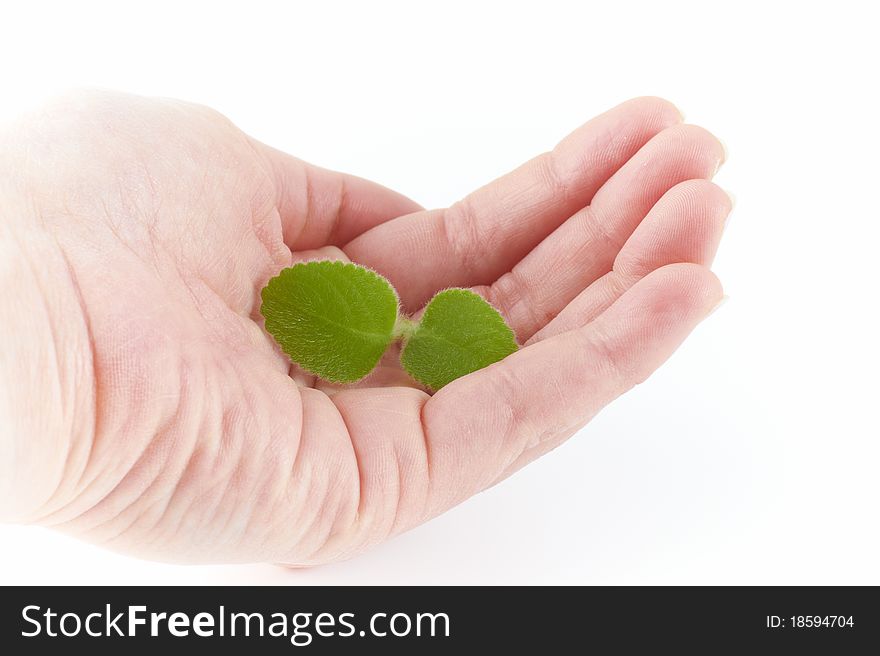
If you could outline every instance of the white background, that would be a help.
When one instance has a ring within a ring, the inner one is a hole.
[[[730,157],[716,180],[737,196],[737,205],[715,266],[731,298],[651,380],[611,406],[570,442],[506,482],[432,522],[352,561],[307,571],[288,571],[268,565],[180,567],[131,560],[38,528],[0,527],[0,583],[304,583],[761,583],[880,584],[878,369],[878,273],[880,170],[877,21],[865,13],[872,3],[732,3],[682,2],[386,3],[66,3],[56,7],[25,1],[5,4],[0,17],[0,119],[69,86],[89,85],[184,98],[215,106],[256,137],[313,162],[379,180],[429,206],[443,206],[548,147],[581,122],[629,96],[664,95],[726,142]]]

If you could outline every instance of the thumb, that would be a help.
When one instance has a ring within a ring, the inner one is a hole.
[[[313,249],[329,245],[342,246],[367,230],[385,221],[423,209],[420,205],[399,193],[365,179],[315,166],[251,139],[251,144],[261,158],[275,186],[275,203],[281,218],[283,239],[291,250]]]

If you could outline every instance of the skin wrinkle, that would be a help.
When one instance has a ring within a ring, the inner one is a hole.
[[[174,398],[174,407],[161,425],[157,427],[152,440],[146,441],[147,447],[130,471],[137,474],[142,468],[154,473],[133,503],[140,498],[149,497],[158,482],[165,483],[168,464],[176,453],[182,452],[187,453],[187,463],[192,457],[192,451],[184,447],[188,443],[178,435],[187,435],[173,429],[181,423],[181,415],[188,409],[187,405],[193,397],[187,375],[187,361],[183,359],[178,376],[179,384],[174,388],[180,391]],[[110,490],[100,502],[81,515],[87,516],[99,504],[110,499],[129,482],[123,479]],[[173,484],[166,505],[173,500]],[[117,516],[127,511],[130,506],[122,509]],[[191,439],[194,445],[196,433]]]
[[[231,460],[235,463],[225,481],[222,492],[218,495],[213,508],[209,514],[214,520],[220,522],[215,528],[215,531],[219,537],[227,534],[235,517],[235,504],[227,504],[227,500],[238,492],[235,482],[242,479],[240,469],[242,465],[241,461],[233,459]],[[225,518],[220,519],[222,515],[217,511],[226,507]],[[224,417],[221,421],[221,425],[226,425],[227,419],[224,411]],[[223,448],[221,444],[221,453]]]
[[[589,245],[591,250],[597,250],[602,253],[615,253],[619,251],[628,234],[622,237],[613,234],[609,227],[618,225],[620,221],[612,221],[599,206],[591,205],[583,210],[580,224],[586,237],[581,243],[585,245]],[[606,264],[601,265],[604,272],[611,271],[613,258]]]
[[[590,417],[575,427],[554,436],[552,440],[542,441],[532,447],[525,449],[522,454],[513,461],[487,488],[494,487],[505,480],[520,469],[537,458],[560,446],[584,427],[593,418],[592,414]]]
[[[307,169],[303,167],[301,173],[304,183],[305,192],[304,197],[304,209],[297,216],[304,217],[309,217],[313,214],[315,205],[313,184],[312,177]],[[298,240],[302,238],[307,226],[307,222],[302,220],[296,235],[288,242],[292,251],[294,250],[294,246]],[[282,187],[281,192],[282,196],[287,198],[287,192]]]
[[[310,494],[307,495],[309,502],[306,506],[311,507],[312,511],[305,522],[298,522],[296,535],[290,541],[290,548],[293,553],[301,553],[303,544],[309,536],[314,536],[316,527],[320,525],[322,518],[322,512],[320,502],[322,497],[326,497],[326,489],[315,491],[310,485]],[[304,560],[309,560],[322,550],[325,546],[318,537],[316,546],[307,552]]]
[[[29,258],[24,257],[25,265],[30,273],[31,278],[39,291],[38,295],[51,339],[52,358],[55,363],[54,375],[52,377],[54,394],[62,405],[62,413],[70,404],[70,399],[65,403],[65,397],[61,380],[62,368],[59,358],[58,347],[59,342],[58,332],[47,301],[47,295],[43,291],[41,282],[36,270]],[[64,481],[65,466],[61,468],[54,490],[48,494],[42,505],[49,504]],[[9,230],[8,233],[12,240],[18,244],[20,250],[24,253],[24,248],[14,231]],[[72,449],[69,444],[64,457],[64,463],[68,462]]]
[[[290,558],[287,560],[309,565],[319,564],[343,559],[355,554],[357,550],[352,546],[350,536],[352,532],[351,522],[346,523],[338,518],[328,522],[327,530],[316,540],[317,546],[302,559],[294,559]]]
[[[607,308],[633,284],[638,281],[638,277],[626,276],[612,269],[597,282],[601,287],[603,296],[602,309]]]
[[[395,500],[394,507],[391,513],[392,521],[384,537],[386,538],[394,535],[398,532],[401,521],[400,510],[403,485],[403,478],[400,463],[400,458],[397,452],[397,448],[395,448],[395,453],[392,459],[395,465],[396,479]]]
[[[330,224],[326,240],[328,244],[339,246],[342,245],[338,243],[342,212],[342,208],[346,206],[347,192],[346,182],[344,177],[340,177],[339,182],[339,192],[333,196],[337,199],[337,203],[335,211],[331,214],[333,218]]]
[[[241,490],[241,483],[245,478],[243,471],[245,464],[241,458],[228,458],[233,464],[227,476],[222,492],[218,497],[214,507],[208,515],[212,520],[219,523],[214,527],[214,531],[218,536],[216,543],[223,543],[219,536],[225,536],[233,530],[235,521],[250,522],[250,514],[243,517],[238,515],[239,504],[233,503],[226,503],[228,499],[233,498]],[[216,511],[226,508],[226,512],[221,514]],[[252,508],[256,509],[256,504],[252,504]],[[235,540],[241,539],[236,536]]]
[[[274,196],[272,209],[277,217],[279,228],[283,227],[285,219],[281,212],[285,209],[281,200],[292,197],[287,192],[286,187],[288,183],[287,176],[279,175],[269,157],[262,149],[262,146],[246,135],[241,135],[244,142],[260,166],[274,192]],[[308,217],[311,211],[310,196],[310,182],[307,169],[303,167],[295,167],[305,193],[297,196],[302,196],[302,207],[294,212],[297,216]],[[284,249],[287,256],[292,254],[291,245],[295,240],[283,237],[283,230],[277,236],[277,241]],[[230,120],[223,118],[236,133],[240,134]],[[297,236],[298,238],[305,226],[304,221],[299,230]]]
[[[327,530],[322,539],[317,543],[321,545],[321,551],[316,550],[310,557],[310,562],[315,562],[315,557],[320,553],[326,552],[331,558],[333,553],[340,553],[337,543],[345,540],[355,524],[354,519],[355,514],[348,509],[351,505],[350,500],[346,498],[350,487],[350,478],[346,476],[339,476],[332,488],[335,494],[335,504],[342,510],[328,513]]]
[[[609,305],[616,299],[620,297],[625,291],[639,280],[639,276],[627,276],[612,269],[606,276],[607,276],[609,290],[607,296],[605,307]]]
[[[157,226],[159,218],[160,207],[156,207],[150,214],[144,211],[138,211],[138,214],[144,222],[146,229],[146,242],[151,250],[152,258],[146,258],[146,263],[155,263],[160,261],[160,251],[166,251],[159,242],[157,231]],[[158,274],[158,267],[155,268]],[[144,257],[140,259],[144,262]]]
[[[288,249],[284,261],[279,261],[278,257],[273,256],[272,252],[263,237],[255,231],[255,234],[259,242],[265,251],[267,258],[270,263],[267,267],[264,274],[254,279],[251,285],[251,294],[252,300],[249,307],[242,316],[262,327],[263,323],[263,318],[261,312],[261,290],[271,278],[278,274],[281,269],[291,264],[292,255]],[[275,209],[275,218],[280,224],[280,216]]]
[[[298,552],[313,530],[315,526],[319,524],[322,518],[324,497],[326,498],[328,486],[316,490],[313,482],[321,478],[314,475],[315,468],[305,464],[299,456],[304,448],[299,448],[296,459],[297,466],[293,469],[298,469],[300,473],[296,480],[298,485],[293,486],[289,483],[284,487],[285,497],[290,497],[290,492],[294,487],[305,489],[302,499],[294,497],[289,500],[293,506],[299,503],[300,511],[296,513],[297,521],[295,530],[288,539],[290,549]],[[312,550],[317,552],[323,545],[319,545]],[[306,438],[304,433],[301,438],[301,444]],[[306,511],[308,511],[306,520],[302,521]]]
[[[539,303],[531,303],[527,293],[521,293],[520,290],[529,289],[530,285],[522,276],[521,271],[517,266],[510,271],[504,274],[493,284],[480,290],[488,302],[499,310],[504,317],[514,317],[525,315],[528,325],[542,325],[548,322],[553,316],[541,316],[550,313],[542,311]],[[527,341],[529,335],[523,334],[523,330],[515,330],[518,344]]]
[[[85,329],[88,347],[88,362],[87,369],[91,371],[92,403],[90,430],[91,435],[95,437],[101,429],[100,411],[102,399],[101,388],[99,383],[100,377],[97,367],[97,362],[94,337],[89,315],[75,269],[67,255],[56,240],[59,252],[65,264]],[[85,457],[85,462],[80,471],[73,489],[79,488],[82,483],[85,474],[92,462],[95,439],[87,439],[87,453]]]
[[[425,418],[425,410],[432,397],[427,396],[421,400],[419,411],[419,424],[421,431],[423,446],[423,451],[425,455],[426,488],[421,516],[422,519],[426,519],[430,516],[429,509],[430,501],[434,493],[433,489],[435,478],[432,474],[431,441],[428,430],[428,424]]]
[[[400,526],[402,519],[400,511],[403,492],[403,476],[401,466],[401,460],[400,445],[398,440],[394,440],[391,444],[391,449],[392,457],[389,459],[394,463],[394,467],[396,484],[393,490],[394,502],[394,507],[390,512],[391,522],[385,521],[387,525],[384,538],[395,535],[400,531]],[[388,413],[394,414],[395,411],[389,410],[383,406],[382,410],[383,416]],[[410,417],[409,413],[404,413],[404,420]],[[387,489],[383,491],[388,495],[389,491]]]
[[[198,309],[200,314],[208,326],[212,325],[216,317],[205,317],[202,310],[205,304],[201,300],[200,296],[194,292],[192,281],[201,283],[212,293],[218,303],[225,308],[233,311],[243,317],[244,311],[233,310],[223,298],[225,294],[218,289],[202,276],[197,274],[192,274],[184,269],[182,264],[177,263],[176,258],[169,252],[165,246],[161,244],[154,249],[155,255],[154,261],[165,261],[172,262],[176,268],[179,279],[183,284]],[[226,294],[229,294],[231,290],[226,289]],[[154,243],[153,238],[149,242]],[[163,257],[160,258],[160,252]]]
[[[500,373],[498,377],[496,396],[500,401],[500,408],[502,416],[502,427],[499,431],[503,438],[501,445],[512,454],[500,460],[508,460],[506,464],[501,465],[502,469],[508,465],[523,451],[531,436],[538,433],[540,429],[535,426],[527,414],[523,413],[515,398],[512,398],[507,390],[516,389],[521,383],[517,369],[510,369],[499,367]]]
[[[207,454],[214,453],[218,457],[222,449],[222,443],[211,449],[194,442],[191,449],[181,449],[185,453],[189,453],[185,463],[176,478],[176,482],[170,487],[161,511],[155,519],[151,527],[139,530],[140,534],[154,533],[160,535],[158,528],[166,518],[172,505],[176,505],[186,482],[190,480],[188,474],[197,471],[197,466],[202,458]],[[206,403],[199,403],[196,408],[187,412],[187,416],[191,416],[200,429],[189,431],[195,435],[204,434],[204,425],[207,417],[210,413],[204,412]],[[192,387],[183,380],[191,380],[191,376],[184,374],[181,383],[181,387]],[[191,398],[197,399],[210,397],[207,395],[192,394]],[[190,505],[194,505],[199,501],[200,497],[194,496]],[[185,512],[180,514],[181,519],[176,526],[180,526],[185,516]],[[211,467],[212,472],[217,467]],[[183,423],[180,419],[177,424]],[[174,534],[174,529],[169,533]],[[162,439],[161,435],[156,437]],[[148,512],[141,515],[146,516]]]
[[[146,466],[155,451],[162,452],[167,450],[166,446],[161,439],[154,442],[145,441],[143,448],[127,472],[116,481],[109,490],[95,502],[82,511],[73,519],[64,520],[60,523],[53,524],[50,516],[39,521],[44,525],[71,531],[75,533],[86,534],[98,529],[103,525],[111,523],[129,508],[129,504],[123,503],[119,509],[114,509],[108,519],[99,518],[91,521],[87,521],[97,510],[102,510],[104,506],[112,506],[119,491],[127,486],[133,478],[141,474],[143,470],[155,470],[156,468]],[[156,435],[165,435],[165,427],[173,421],[174,415],[164,420]],[[147,482],[145,490],[149,489],[161,473],[156,471],[151,480]],[[175,406],[179,409],[180,403],[179,398]]]
[[[325,501],[324,503],[305,503],[306,507],[314,509],[316,518],[321,513],[326,516],[325,520],[328,525],[321,536],[316,536],[315,545],[310,551],[299,555],[303,557],[296,559],[289,559],[301,562],[308,562],[315,558],[317,554],[330,549],[331,540],[342,533],[350,531],[350,525],[345,524],[343,519],[344,509],[336,514],[325,511],[331,504]],[[342,430],[347,431],[345,422],[340,412],[334,403],[327,396],[313,397],[311,391],[308,396],[315,399],[307,403],[304,396],[303,400],[304,406],[319,403],[331,411],[336,418]],[[335,487],[328,478],[327,499],[329,499],[332,492],[336,492],[335,488],[342,488],[346,485],[344,476],[340,476]],[[291,475],[287,488],[292,489],[294,480],[302,485],[302,480],[296,476],[295,470],[291,470]],[[291,548],[293,553],[298,550],[297,540],[294,540]],[[357,469],[357,460],[352,448],[351,457]],[[302,431],[300,439],[307,439],[310,433]],[[345,496],[343,491],[338,503],[341,507]],[[306,412],[303,412],[303,421],[305,426]],[[297,499],[291,497],[290,502],[294,503]],[[298,459],[299,467],[305,466]],[[325,436],[319,436],[319,440]],[[349,438],[348,443],[352,443]],[[344,524],[341,528],[340,523]]]
[[[226,406],[220,420],[220,434],[225,437],[220,440],[217,457],[233,462],[232,472],[216,506],[208,516],[214,517],[217,510],[227,506],[226,499],[239,491],[233,482],[245,479],[243,471],[246,459],[243,455],[244,444],[242,440],[229,439],[225,436],[240,436],[248,432],[244,430],[250,422],[249,419],[255,417],[263,418],[253,400],[253,395],[248,393],[239,376],[224,377],[237,381],[239,390],[243,392],[245,406],[243,412],[236,406]],[[218,535],[225,535],[236,518],[236,504],[230,502],[226,518],[218,527]],[[251,431],[252,434],[269,435],[267,443],[271,443],[271,428],[267,425],[259,425],[257,430]],[[296,460],[300,445],[298,441],[292,459]],[[267,462],[276,462],[273,458]],[[232,419],[239,419],[235,423]],[[218,390],[217,397],[221,396]]]
[[[345,413],[339,404],[336,396],[330,396],[329,399],[336,410],[346,432],[349,436],[349,441],[351,445],[351,452],[354,458],[358,477],[358,496],[355,516],[352,523],[356,525],[360,524],[365,508],[366,498],[365,487],[366,485],[361,458],[361,454],[358,448],[355,440],[351,439],[351,430]]]
[[[556,150],[555,149],[539,155],[539,161],[543,163],[544,179],[545,185],[554,190],[552,194],[553,197],[567,204],[576,196],[570,188],[569,177],[562,175],[559,166]]]
[[[514,462],[526,452],[542,443],[549,437],[557,433],[562,432],[562,427],[554,425],[551,420],[546,423],[548,427],[538,432],[527,442],[522,451],[514,460]],[[555,394],[558,405],[567,403],[567,396],[563,389],[560,381],[553,377],[551,384]]]
[[[128,534],[135,525],[143,522],[144,519],[150,517],[150,511],[159,506],[167,506],[167,500],[160,497],[151,501],[141,510],[139,514],[129,513],[134,516],[119,529],[112,533],[103,537],[101,542],[107,547],[112,549],[114,544],[124,536]],[[158,521],[153,522],[153,529],[158,525]],[[107,524],[115,523],[113,519]],[[118,520],[122,513],[114,519]]]
[[[609,379],[621,381],[625,389],[632,385],[629,381],[633,380],[632,372],[626,369],[620,361],[619,355],[616,349],[610,345],[613,341],[609,335],[603,332],[599,326],[593,326],[592,333],[588,334],[587,339],[587,348],[592,352],[596,354],[595,360],[603,363],[605,368],[609,369]]]
[[[161,400],[173,400],[175,404],[168,417],[153,430],[153,435],[161,435],[165,432],[164,427],[170,425],[179,409],[182,395],[184,391],[179,385],[174,393],[162,395]],[[112,484],[110,490],[94,500],[89,506],[79,512],[79,517],[85,517],[111,497],[118,489],[125,485],[128,477],[124,476]],[[137,472],[141,469],[145,459],[152,450],[162,445],[161,441],[154,444],[146,440],[130,466],[130,472]],[[103,485],[100,472],[96,465],[94,474],[81,490],[70,500],[69,504],[75,503],[80,498],[86,496],[91,489],[97,485]],[[94,444],[99,444],[105,440],[112,440],[113,438],[107,436],[107,431],[103,430],[99,433],[95,433]],[[76,523],[72,520],[65,519],[60,521],[60,525],[66,525]],[[55,521],[47,518],[41,521]],[[122,435],[128,435],[123,429]],[[155,400],[161,397],[151,397]],[[87,466],[83,473],[89,470]],[[95,455],[94,448],[91,455]],[[58,513],[53,511],[52,516]],[[94,462],[90,459],[90,465]],[[128,422],[124,425],[128,427]]]
[[[320,554],[328,550],[328,546],[332,537],[336,534],[335,522],[324,509],[331,499],[334,485],[328,479],[319,494],[310,494],[307,502],[303,505],[313,510],[307,522],[298,525],[297,537],[290,541],[290,546],[286,551],[286,556],[297,555],[290,559],[298,563],[311,562]],[[309,544],[309,549],[304,548],[305,544]]]
[[[440,212],[443,241],[452,251],[452,258],[459,263],[460,268],[467,273],[477,269],[476,263],[482,256],[480,245],[485,242],[477,227],[478,223],[474,218],[473,210],[469,206],[469,196],[461,200]]]
[[[512,461],[514,453],[519,450],[517,443],[531,433],[528,417],[521,411],[519,405],[511,395],[509,385],[516,382],[517,372],[497,363],[477,373],[488,372],[493,373],[487,395],[489,399],[481,415],[481,420],[487,424],[486,437],[481,448],[481,459],[485,463],[486,471],[466,489],[457,484],[452,491],[453,495],[447,495],[433,508],[432,517],[440,514],[469,496],[483,489],[496,474],[491,474],[491,470],[501,471],[503,460]],[[442,416],[446,413],[458,411],[448,407],[461,403],[463,391],[454,394],[451,386],[446,386],[435,395],[428,405]],[[443,436],[448,443],[450,437],[467,440],[476,439],[470,435],[447,434]],[[461,380],[474,379],[475,373]],[[428,418],[426,426],[432,422]]]
[[[361,547],[376,543],[400,531],[400,525],[411,526],[412,520],[411,504],[407,503],[407,511],[405,515],[400,512],[403,502],[403,490],[399,486],[404,479],[403,453],[411,454],[412,443],[409,437],[411,430],[406,430],[402,433],[389,435],[386,442],[378,442],[377,438],[384,437],[384,431],[376,434],[374,425],[363,430],[361,440],[353,440],[358,457],[359,472],[381,471],[380,479],[375,481],[373,491],[364,491],[355,528],[357,535],[364,536],[359,539],[362,543]],[[370,423],[382,424],[386,413],[397,413],[395,409],[386,407],[387,400],[396,398],[397,394],[393,388],[388,388],[376,397],[367,397],[357,393],[347,395],[343,403],[337,403],[350,431],[362,424],[364,413],[371,413]],[[401,420],[407,424],[416,417],[408,411]],[[427,397],[418,393],[418,404]],[[363,452],[361,445],[371,448]],[[390,483],[397,480],[398,488]],[[414,494],[415,490],[410,485],[410,492]],[[390,472],[393,461],[394,473]],[[407,397],[412,398],[406,388]]]
[[[288,265],[292,257],[291,251],[283,242],[280,231],[281,217],[276,207],[269,207],[264,209],[256,209],[251,212],[251,224],[255,237],[265,252],[267,261],[272,264],[270,274],[274,276],[274,268],[278,266],[284,266]],[[259,293],[265,281],[258,281],[254,286],[253,299],[259,299]],[[258,215],[264,217],[257,220]]]
[[[221,536],[228,533],[233,522],[237,518],[235,514],[237,508],[237,504],[227,502],[231,495],[235,495],[239,489],[237,484],[243,477],[241,471],[243,464],[241,460],[232,458],[234,464],[227,478],[223,491],[219,496],[214,508],[210,514],[214,520],[219,522],[214,531]],[[222,508],[228,509],[224,518],[216,511]]]
[[[187,474],[193,471],[201,453],[197,441],[193,439],[192,448],[181,450],[185,453],[189,452],[185,463],[176,476],[176,480],[169,485],[169,480],[164,480],[164,473],[156,477],[141,497],[149,497],[151,492],[158,481],[162,480],[167,487],[168,491],[166,500],[158,517],[154,522],[151,528],[157,535],[161,534],[156,530],[162,522],[172,506],[179,497],[181,488],[188,479]],[[188,399],[192,398],[199,399],[199,394],[191,394],[186,397],[182,397],[177,408],[186,408]],[[183,373],[181,377],[181,389],[188,390],[190,377]],[[195,436],[199,435],[200,431],[174,431],[185,435],[188,432]],[[169,426],[182,423],[179,411],[176,416],[177,422],[169,422]],[[200,413],[188,409],[187,415],[197,417]],[[183,523],[184,513],[180,513],[181,518],[177,524],[177,529]],[[164,432],[166,441],[170,431],[167,427]],[[178,440],[168,440],[173,445],[177,444]],[[164,441],[161,434],[157,436],[160,441]],[[150,533],[149,529],[140,533]],[[197,500],[193,499],[192,504]],[[177,531],[171,531],[172,534]]]
[[[139,535],[148,534],[152,531],[157,529],[166,518],[167,511],[175,501],[182,483],[187,477],[187,473],[193,470],[193,466],[199,453],[198,446],[194,444],[194,448],[190,450],[186,462],[177,477],[176,483],[172,484],[167,497],[163,500],[161,495],[157,495],[158,499],[149,503],[148,508],[135,514],[135,519],[113,537],[105,541],[109,545],[127,533],[145,518],[149,517],[149,510],[160,505],[162,509],[149,528],[140,530]],[[162,467],[162,473],[156,476],[144,492],[140,494],[141,499],[149,497],[157,482],[168,483],[164,476],[166,467]],[[156,435],[156,439],[163,443],[169,442],[173,445],[174,441],[168,439],[167,434],[171,432],[170,427],[176,423],[172,419],[169,423],[169,428],[161,431]],[[180,389],[184,390],[192,387],[184,381],[188,378],[182,373]],[[196,412],[187,413],[195,417],[199,417],[201,413]],[[185,400],[180,400],[179,407],[187,406]],[[139,542],[142,549],[145,545],[142,538]],[[199,395],[195,394],[189,396],[198,399]],[[193,431],[193,435],[198,435],[201,431]],[[161,534],[156,530],[157,535]]]
[[[261,442],[262,449],[258,455],[249,448],[245,450],[246,439],[237,440],[238,449],[234,452],[236,465],[236,479],[248,482],[248,500],[256,513],[251,512],[241,517],[230,511],[223,525],[223,532],[232,525],[233,520],[242,521],[254,533],[271,534],[273,530],[272,523],[259,519],[259,513],[269,513],[279,507],[278,516],[286,516],[289,497],[289,479],[300,460],[300,454],[304,448],[302,426],[305,414],[302,398],[298,395],[300,403],[300,430],[295,433],[299,438],[294,446],[285,436],[277,435],[260,408],[265,406],[256,403],[258,393],[263,398],[266,392],[261,387],[250,391],[243,385],[241,373],[234,376],[238,382],[244,401],[244,408],[236,407],[236,415],[241,417],[238,431],[242,436],[253,435],[266,436]],[[280,472],[278,476],[263,476],[266,468],[261,466],[263,462],[270,463],[269,469]],[[254,429],[247,429],[254,417],[259,417],[259,425]],[[284,526],[279,528],[286,534],[289,530]],[[224,424],[230,421],[229,417],[224,417]],[[227,433],[236,433],[227,429]],[[283,464],[289,460],[290,464]]]

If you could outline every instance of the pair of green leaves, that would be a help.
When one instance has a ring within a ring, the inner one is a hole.
[[[295,363],[326,380],[339,383],[355,382],[368,374],[376,365],[393,340],[402,339],[401,365],[414,378],[435,392],[455,379],[496,362],[517,350],[514,334],[497,311],[477,294],[464,289],[449,289],[439,292],[427,305],[420,321],[415,322],[399,314],[398,295],[387,279],[368,269],[354,264],[335,261],[321,261],[298,264],[284,270],[269,282],[262,292],[262,312],[267,330]]]

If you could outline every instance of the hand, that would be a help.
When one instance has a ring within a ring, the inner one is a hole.
[[[0,136],[0,180],[5,216],[0,225],[0,392],[0,518],[40,523],[143,558],[194,562],[272,561],[303,566],[343,558],[430,519],[507,476],[568,438],[610,401],[648,376],[722,298],[720,284],[708,270],[730,207],[728,196],[709,181],[723,158],[722,146],[705,130],[683,124],[676,108],[661,99],[643,98],[625,103],[579,128],[555,148],[444,210],[422,211],[414,202],[375,184],[312,166],[253,141],[212,110],[172,101],[91,92],[67,97]],[[296,260],[343,257],[372,267],[392,280],[407,311],[416,312],[439,288],[471,286],[503,312],[525,347],[503,361],[449,384],[432,397],[412,383],[390,358],[356,387],[326,386],[292,366],[261,327],[259,291],[269,278]]]

